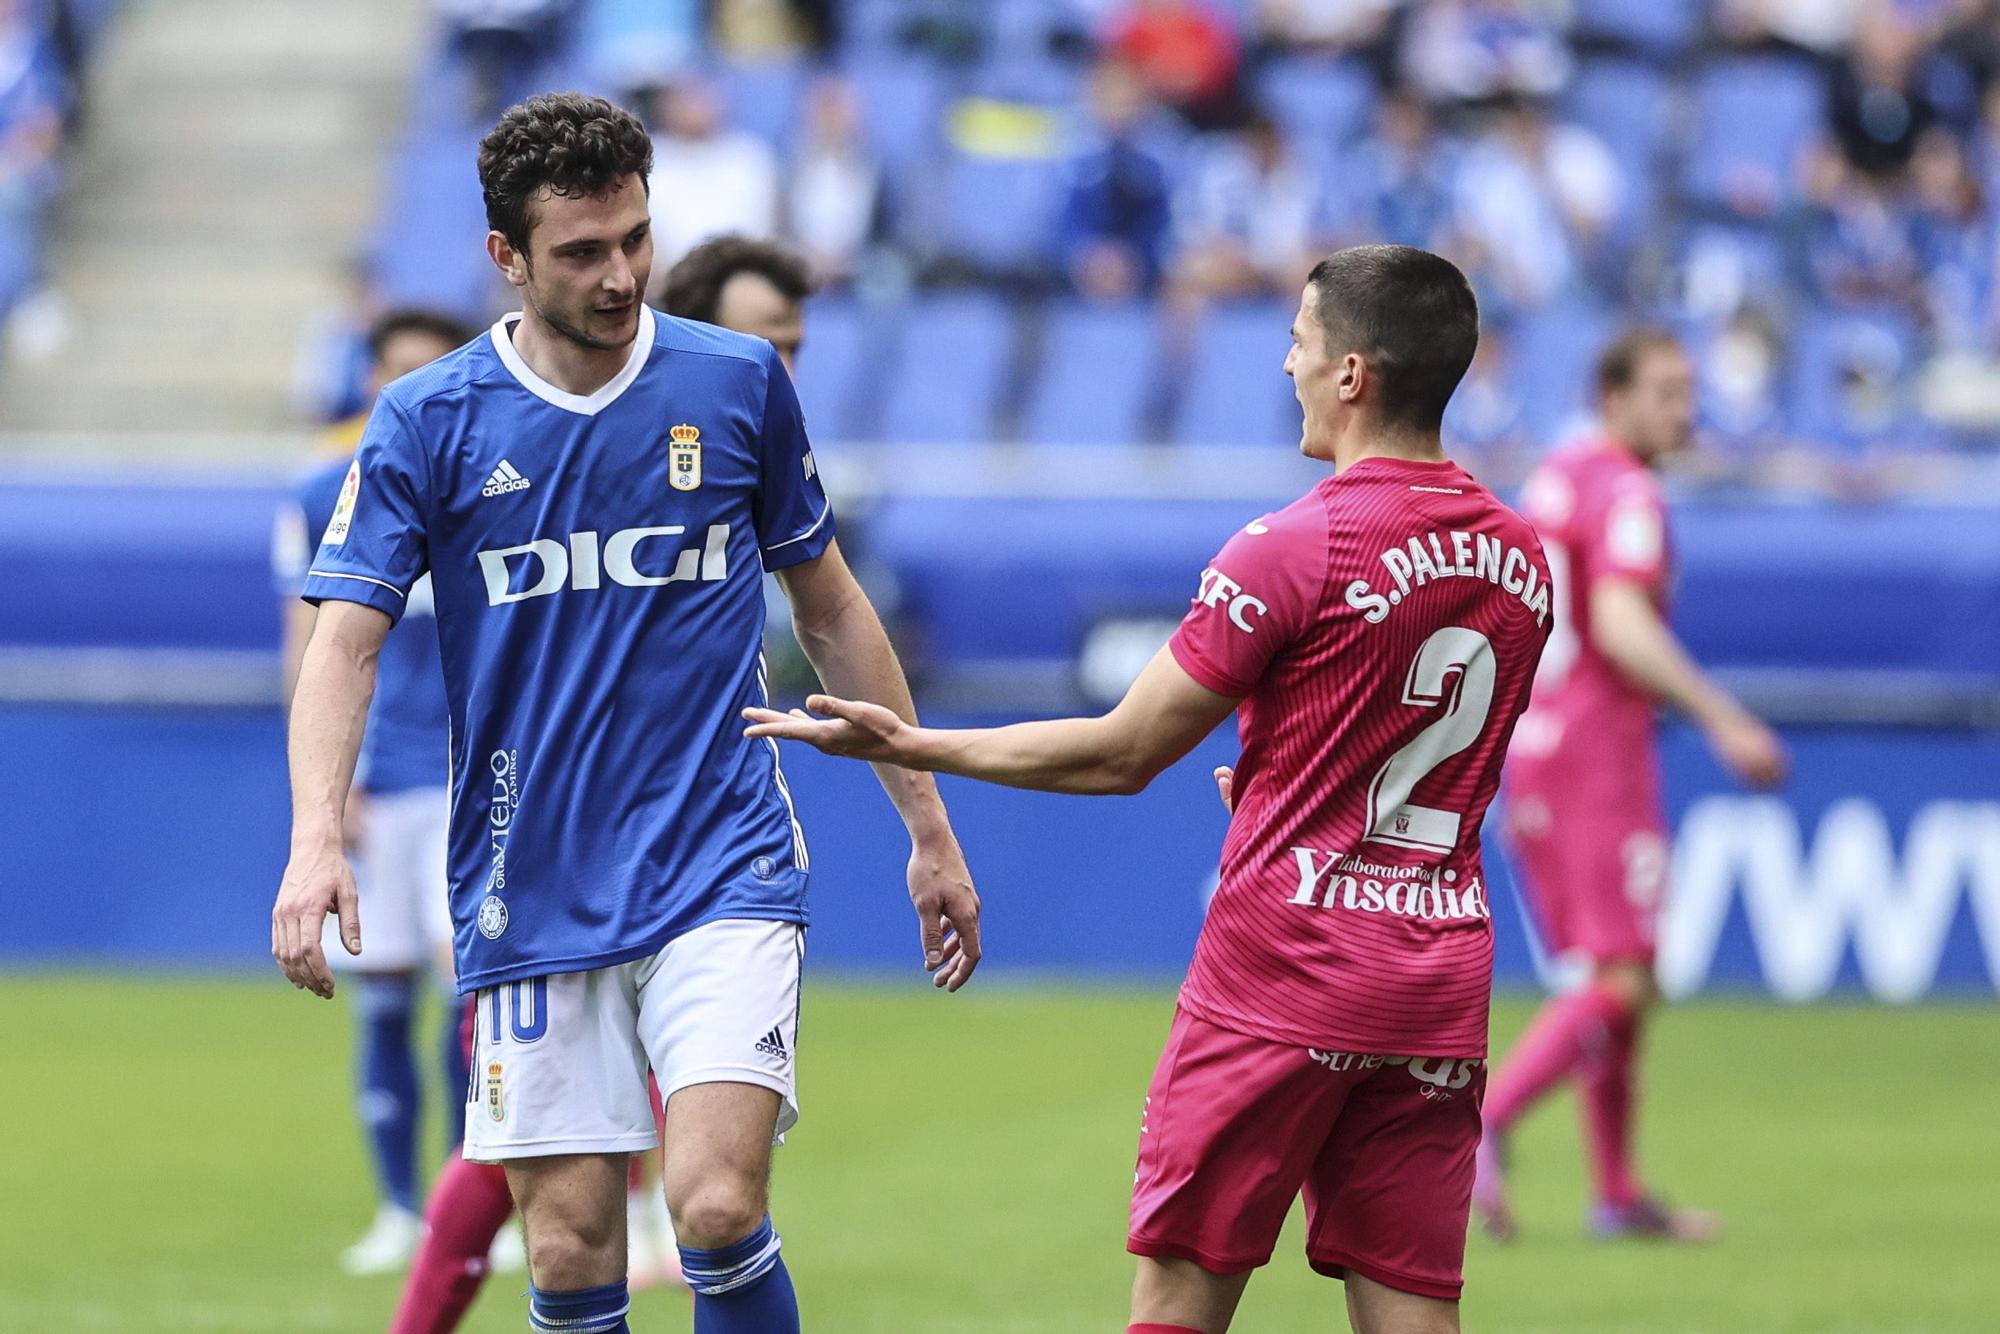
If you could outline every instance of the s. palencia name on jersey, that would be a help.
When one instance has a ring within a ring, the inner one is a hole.
[[[1520,599],[1535,617],[1538,626],[1546,625],[1551,603],[1550,585],[1527,552],[1496,537],[1458,530],[1443,532],[1432,530],[1382,552],[1378,558],[1395,586],[1379,593],[1368,581],[1357,579],[1348,585],[1344,599],[1371,624],[1380,624],[1413,590],[1445,578],[1473,578],[1487,580]]]
[[[727,546],[731,530],[729,524],[711,524],[702,544],[662,553],[654,549],[660,541],[687,534],[685,525],[638,527],[617,531],[606,537],[595,531],[574,532],[565,539],[545,538],[510,547],[477,552],[491,607],[564,592],[601,589],[605,577],[623,587],[649,587],[681,582],[722,582],[728,577]],[[660,573],[650,573],[641,568],[642,563]]]

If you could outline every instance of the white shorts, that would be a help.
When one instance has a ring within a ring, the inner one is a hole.
[[[350,955],[339,940],[338,919],[329,915],[321,946],[331,966],[351,971],[408,971],[431,967],[450,952],[452,937],[447,870],[447,847],[450,800],[446,788],[410,790],[366,798],[359,845],[352,858],[357,885],[363,945],[361,956]]]
[[[647,1080],[649,1065],[665,1100],[682,1088],[705,1083],[744,1083],[773,1089],[781,1099],[774,1143],[798,1121],[795,1062],[805,930],[797,923],[730,919],[705,924],[672,941],[656,955],[616,966],[504,984],[478,992],[463,1154],[476,1163],[561,1154],[638,1152],[658,1145]]]

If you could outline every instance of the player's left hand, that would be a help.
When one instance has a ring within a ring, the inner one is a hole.
[[[946,836],[915,843],[907,870],[908,889],[919,918],[925,969],[931,973],[933,985],[953,993],[969,980],[981,959],[980,901],[963,854],[954,837]]]
[[[903,764],[908,758],[904,742],[913,729],[891,710],[880,705],[817,694],[806,699],[806,709],[792,709],[788,714],[765,708],[746,708],[741,715],[751,724],[744,732],[747,738],[773,738],[805,742],[830,755],[850,757],[876,763]]]

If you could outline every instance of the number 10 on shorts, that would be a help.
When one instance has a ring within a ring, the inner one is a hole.
[[[502,1035],[503,1009],[509,1026],[505,1031],[518,1043],[531,1043],[543,1037],[548,1029],[547,978],[538,977],[491,988],[481,994],[489,1012],[487,1030],[496,1042]]]

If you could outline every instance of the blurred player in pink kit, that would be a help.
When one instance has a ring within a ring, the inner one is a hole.
[[[1504,1239],[1515,1230],[1502,1173],[1504,1137],[1525,1110],[1564,1079],[1575,1074],[1597,1201],[1591,1223],[1599,1234],[1705,1241],[1718,1229],[1713,1215],[1666,1207],[1644,1190],[1632,1161],[1634,1075],[1642,1020],[1659,998],[1653,975],[1656,921],[1667,883],[1668,838],[1660,791],[1655,711],[1662,703],[1678,709],[1704,730],[1719,760],[1745,781],[1760,788],[1781,782],[1787,761],[1777,736],[1697,669],[1665,622],[1672,563],[1667,510],[1654,465],[1689,442],[1694,414],[1694,375],[1688,358],[1670,333],[1642,328],[1620,338],[1601,355],[1596,384],[1603,434],[1552,453],[1527,483],[1523,506],[1540,534],[1559,592],[1556,625],[1507,763],[1505,812],[1526,895],[1552,953],[1581,956],[1592,966],[1588,982],[1548,1003],[1489,1085],[1475,1206],[1486,1229]]]
[[[1238,765],[1217,775],[1233,808],[1220,879],[1145,1105],[1127,1248],[1139,1257],[1128,1334],[1222,1334],[1254,1269],[1268,1262],[1292,1200],[1306,1198],[1308,1262],[1344,1282],[1351,1324],[1363,1334],[1445,1334],[1456,1329],[1483,1077],[1493,945],[1478,833],[1554,616],[1550,575],[1532,528],[1442,453],[1438,423],[1477,343],[1477,306],[1463,275],[1443,258],[1402,246],[1363,246],[1337,252],[1314,269],[1295,318],[1286,368],[1305,413],[1301,451],[1333,470],[1299,501],[1247,524],[1214,557],[1178,630],[1109,715],[967,731],[915,727],[876,707],[815,695],[808,713],[749,709],[750,735],[802,739],[828,752],[1047,791],[1135,794],[1236,711],[1242,748]]]

